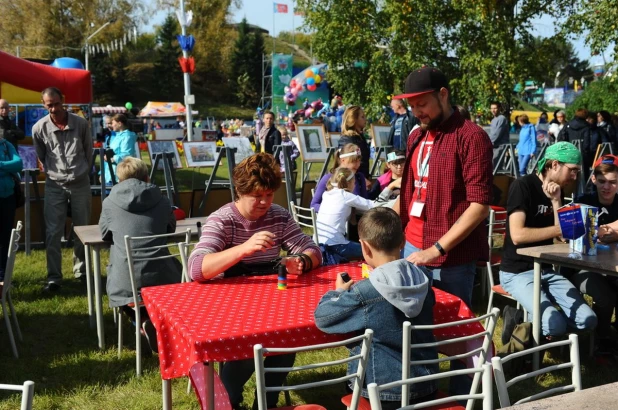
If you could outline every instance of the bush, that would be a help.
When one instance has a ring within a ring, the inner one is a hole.
[[[590,84],[581,95],[577,97],[574,101],[567,109],[567,118],[573,118],[575,111],[579,108],[585,108],[591,111],[595,111],[606,110],[613,113],[618,111],[618,81],[614,81],[614,78],[604,79],[591,82]]]

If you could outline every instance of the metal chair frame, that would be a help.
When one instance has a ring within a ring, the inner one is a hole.
[[[511,406],[511,401],[508,392],[508,388],[523,380],[531,378],[557,370],[564,369],[571,369],[571,384],[569,385],[552,388],[544,391],[540,393],[529,396],[517,401],[514,405],[521,404],[562,393],[573,391],[578,391],[582,389],[580,366],[580,362],[578,336],[575,334],[570,334],[568,339],[547,344],[535,347],[519,352],[511,354],[503,358],[497,357],[493,357],[491,360],[501,408]],[[513,378],[506,382],[503,368],[503,364],[520,357],[539,352],[556,347],[569,346],[570,354],[570,362],[548,366]]]
[[[265,348],[260,344],[254,345],[254,354],[258,409],[267,410],[266,393],[273,392],[288,391],[339,384],[343,382],[353,382],[353,391],[351,403],[349,409],[356,410],[359,403],[365,374],[366,364],[373,335],[373,330],[367,329],[362,335],[347,339],[342,341],[294,348]],[[347,357],[343,359],[291,367],[269,368],[264,367],[264,356],[271,353],[296,353],[341,347],[358,342],[362,342],[360,354]],[[345,364],[358,361],[358,367],[356,373],[324,380],[296,385],[290,385],[267,387],[265,383],[265,373],[270,372],[282,373],[311,370]]]
[[[12,352],[16,360],[19,356],[12,327],[14,325],[19,341],[23,341],[21,330],[19,325],[14,306],[12,302],[11,291],[12,277],[13,277],[16,253],[19,247],[19,241],[21,237],[20,232],[23,226],[22,222],[18,221],[15,228],[11,231],[9,245],[8,256],[5,271],[4,284],[0,296],[0,305],[1,305],[8,336],[10,341]],[[11,324],[12,319],[13,325]]]
[[[34,393],[34,381],[25,381],[22,385],[0,384],[0,390],[18,391],[22,393],[22,398],[20,408],[20,410],[32,410],[33,397]]]
[[[290,204],[290,210],[295,221],[300,227],[307,227],[313,229],[313,233],[312,237],[315,243],[318,244],[317,220],[316,211],[312,208],[305,208],[297,205],[291,201]]]

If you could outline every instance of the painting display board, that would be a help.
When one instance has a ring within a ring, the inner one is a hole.
[[[175,141],[147,141],[149,153],[151,159],[151,163],[154,164],[154,159],[153,161],[154,154],[167,152],[174,154],[173,160],[173,168],[182,168],[182,164],[180,158],[176,143]],[[161,161],[158,166],[159,171],[163,169],[163,164]]]

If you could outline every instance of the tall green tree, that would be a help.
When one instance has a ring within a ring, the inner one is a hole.
[[[618,3],[614,0],[597,0],[586,2],[576,2],[569,18],[563,26],[563,31],[568,34],[574,34],[579,36],[584,35],[587,45],[592,49],[593,53],[599,53],[604,51],[608,47],[613,46],[613,57],[618,56]]]
[[[161,26],[157,29],[157,40],[158,46],[156,50],[156,58],[154,66],[154,73],[158,87],[158,98],[167,101],[180,101],[183,94],[183,75],[178,62],[178,57],[182,54],[176,38],[180,31],[176,18],[173,14],[169,14]]]
[[[256,97],[261,94],[262,66],[262,59],[264,51],[264,41],[260,32],[251,31],[246,19],[245,17],[238,25],[237,36],[231,58],[231,78],[234,83],[235,91],[240,103],[245,106],[257,104]]]

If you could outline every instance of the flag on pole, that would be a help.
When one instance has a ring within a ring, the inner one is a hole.
[[[285,4],[277,3],[273,3],[274,9],[274,13],[288,13],[288,6]]]

